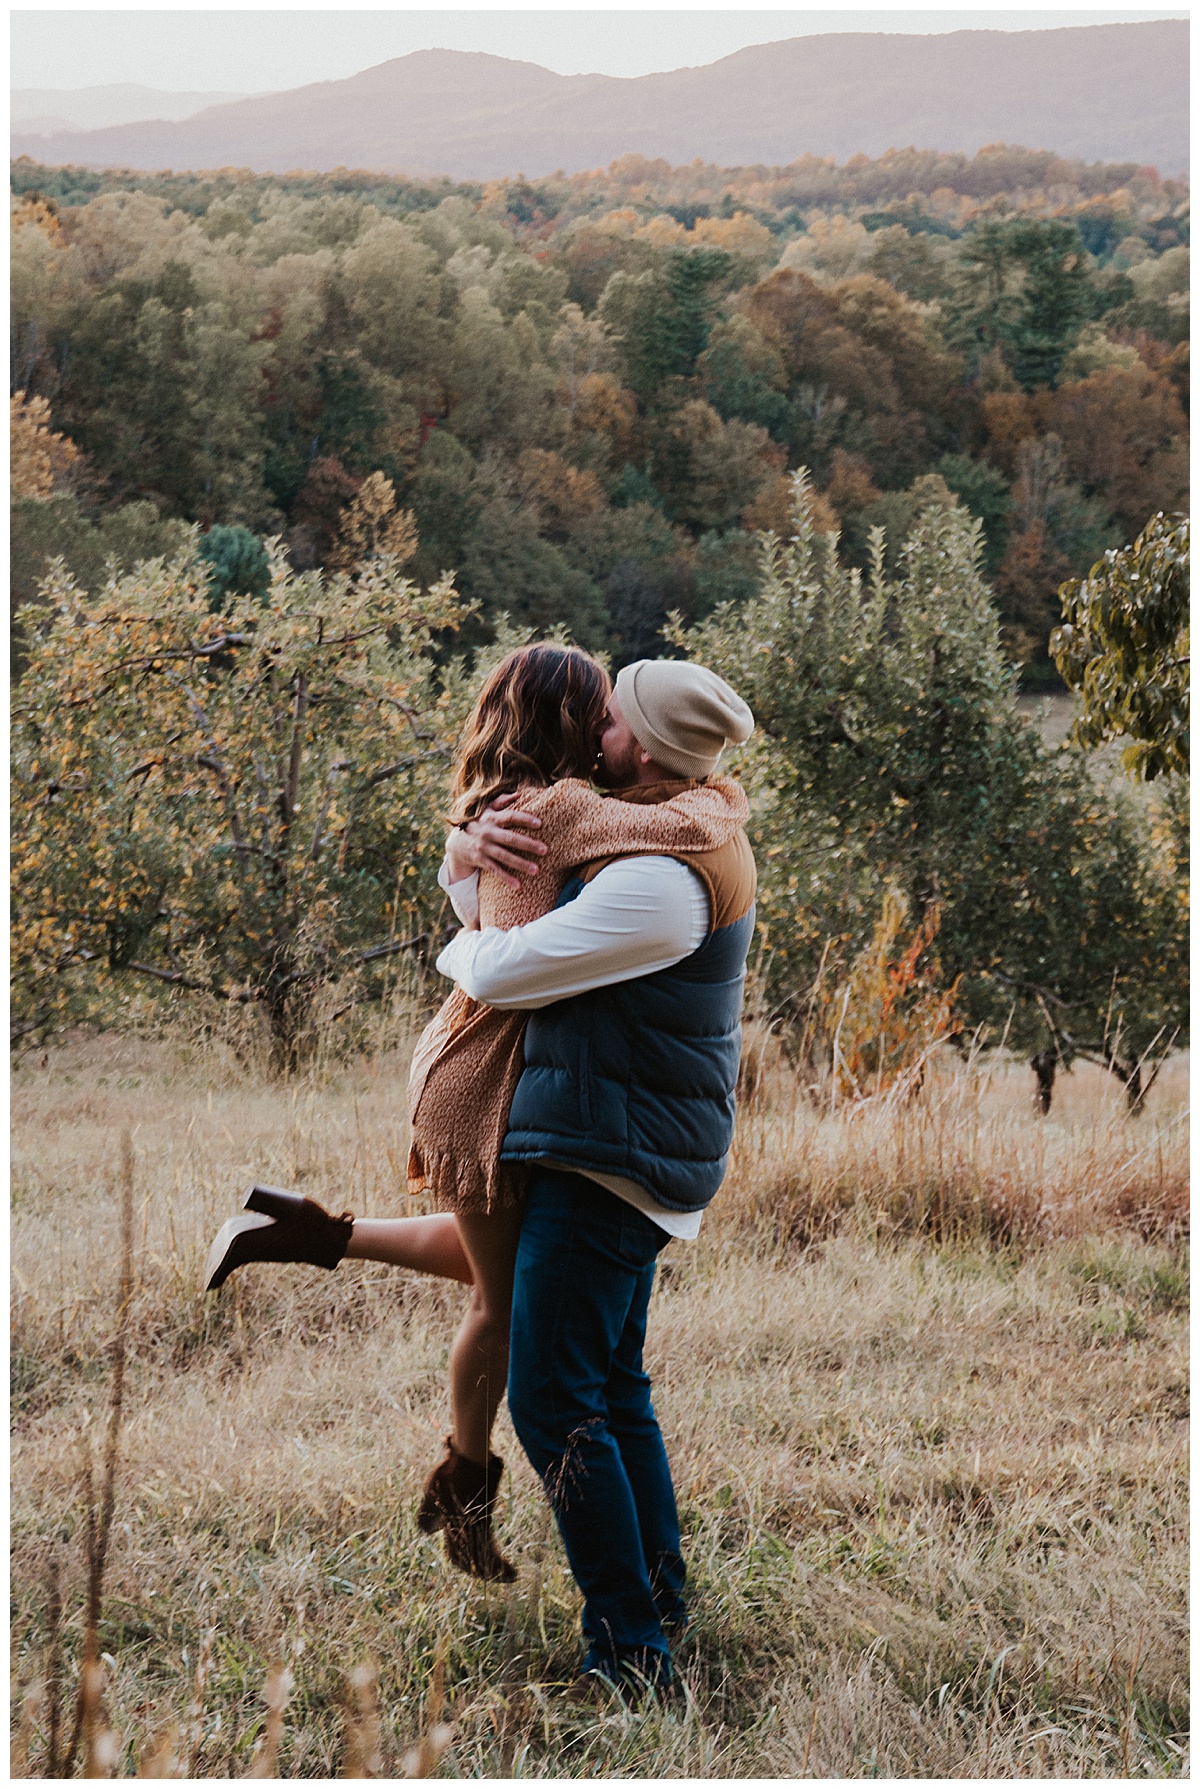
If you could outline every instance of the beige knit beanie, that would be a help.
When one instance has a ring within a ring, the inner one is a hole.
[[[755,725],[750,709],[725,681],[703,666],[681,661],[646,659],[625,666],[616,677],[615,693],[621,712],[641,746],[659,765],[681,777],[701,779],[712,774],[726,745],[744,743]]]

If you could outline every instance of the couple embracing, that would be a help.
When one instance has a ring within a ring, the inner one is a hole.
[[[624,1686],[670,1683],[670,1636],[687,1622],[676,1496],[641,1354],[657,1256],[672,1238],[692,1239],[723,1176],[732,1137],[744,967],[754,922],[755,867],[743,828],[748,805],[738,783],[715,774],[722,750],[747,738],[754,724],[748,707],[716,674],[690,663],[645,660],[623,668],[612,687],[602,666],[580,650],[541,643],[510,654],[484,683],[457,763],[442,881],[462,927],[437,960],[455,988],[416,1046],[410,1077],[410,1190],[428,1194],[438,1211],[406,1220],[335,1217],[300,1195],[257,1185],[214,1240],[205,1274],[210,1289],[249,1261],[292,1261],[333,1268],[344,1258],[371,1259],[457,1279],[472,1288],[450,1356],[452,1431],[417,1513],[422,1531],[442,1531],[451,1563],[477,1577],[509,1581],[516,1575],[492,1532],[502,1462],[491,1452],[491,1428],[506,1387],[514,1430],[548,1494],[584,1604],[585,1670]]]

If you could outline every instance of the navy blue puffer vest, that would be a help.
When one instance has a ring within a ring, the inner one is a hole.
[[[615,1174],[640,1184],[665,1208],[686,1213],[705,1208],[722,1182],[732,1139],[741,1036],[740,1017],[746,959],[754,928],[754,865],[744,833],[714,852],[679,858],[706,880],[710,904],[710,933],[695,953],[657,974],[593,990],[531,1013],[525,1036],[525,1065],[512,1104],[502,1160],[551,1159],[569,1168]],[[559,905],[578,895],[585,883],[581,878],[565,887]]]

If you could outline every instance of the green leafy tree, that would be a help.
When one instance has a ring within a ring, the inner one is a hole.
[[[647,432],[647,470],[670,518],[700,531],[730,525],[780,467],[784,457],[760,426],[738,421],[723,422],[715,410],[702,400],[694,399],[655,418]]]
[[[153,282],[122,280],[80,310],[70,332],[68,366],[59,402],[69,432],[99,470],[127,496],[149,497],[168,513],[211,525],[215,521],[261,523],[270,518],[270,504],[261,480],[266,444],[259,398],[267,345],[249,340],[218,303],[203,301],[190,268],[169,262]]]
[[[1189,522],[1185,517],[1169,518],[1160,512],[1154,516],[1132,545],[1107,552],[1086,578],[1062,585],[1063,623],[1051,637],[1051,650],[1063,678],[1082,698],[1082,711],[1072,730],[1078,744],[1093,745],[1120,737],[1129,741],[1122,754],[1126,770],[1148,781],[1164,775],[1186,774],[1189,760],[1190,703]]]
[[[217,614],[226,610],[230,597],[243,596],[263,598],[271,586],[271,569],[269,555],[262,540],[243,527],[217,526],[202,536],[199,542],[199,555],[211,568],[209,591],[209,605]]]
[[[634,502],[619,507],[601,509],[582,521],[564,547],[576,565],[588,575],[600,592],[606,619],[604,642],[612,654],[614,668],[642,657],[655,656],[662,652],[662,631],[672,610],[691,612],[695,590],[691,569],[690,539],[684,530],[671,524],[656,506]]]
[[[984,569],[989,574],[994,573],[1003,557],[1007,536],[1007,522],[1011,506],[1008,484],[1000,473],[985,462],[961,453],[950,453],[942,456],[936,468],[948,487],[971,513],[982,521],[984,534]]]
[[[652,401],[662,386],[681,371],[680,348],[668,283],[660,267],[635,275],[618,270],[606,285],[597,312],[615,344],[624,381],[643,406]]]
[[[225,615],[211,612],[207,568],[198,558],[142,567],[89,598],[60,570],[44,589],[49,611],[31,638],[29,663],[13,711],[14,1028],[20,1038],[98,1010],[133,979],[251,1005],[264,1013],[278,1066],[290,1068],[312,1041],[317,998],[334,984],[351,1001],[379,961],[426,945],[443,901],[435,881],[442,840],[437,814],[455,724],[454,683],[439,697],[431,649],[434,632],[457,624],[463,609],[448,579],[423,595],[391,562],[375,558],[353,577],[296,576],[276,547],[265,601],[232,599]]]
[[[1020,384],[1027,389],[1056,384],[1063,360],[1096,309],[1094,282],[1078,230],[1073,222],[1052,219],[984,221],[964,240],[960,252],[961,279],[949,305],[950,337],[956,346],[970,346],[978,356],[997,346]]]
[[[738,420],[763,426],[778,440],[786,439],[790,411],[785,391],[786,377],[780,358],[749,319],[738,314],[716,323],[696,367],[708,400],[725,421]]]
[[[596,308],[609,283],[616,273],[636,275],[645,272],[657,256],[648,243],[617,234],[579,218],[557,250],[556,260],[568,277],[568,299],[590,314]]]
[[[568,285],[566,275],[558,268],[538,261],[510,249],[497,263],[489,283],[493,300],[502,317],[510,323],[522,312],[533,324],[541,340],[547,341],[557,328]]]
[[[1190,251],[1186,246],[1169,248],[1157,258],[1148,257],[1133,267],[1125,283],[1132,288],[1125,308],[1118,319],[1130,327],[1147,329],[1157,338],[1172,345],[1188,340],[1190,332]]]
[[[1114,540],[1115,532],[1107,522],[1102,506],[1069,478],[1061,442],[1051,433],[1022,441],[1016,457],[1017,476],[1012,487],[1008,546],[996,572],[996,588],[1007,646],[1026,666],[1048,666],[1048,640],[1061,611],[1056,589],[1072,567],[1089,563]]]
[[[385,217],[366,230],[343,255],[337,285],[346,309],[347,327],[353,327],[355,346],[374,367],[399,381],[406,392],[420,392],[427,383],[430,369],[445,359],[450,340],[454,290],[439,268],[437,256],[411,224]]]
[[[337,458],[353,472],[363,472],[378,458],[374,448],[389,418],[381,390],[382,383],[372,366],[352,348],[327,350],[314,357],[317,390],[314,417],[316,424],[315,440],[324,454]]]
[[[24,664],[24,629],[16,619],[27,605],[38,605],[38,591],[54,559],[61,558],[75,581],[89,591],[99,590],[112,568],[127,572],[143,560],[180,557],[188,545],[189,527],[183,521],[162,518],[157,505],[145,499],[90,516],[76,495],[65,491],[45,498],[15,497],[10,509],[10,575],[12,670],[16,676]]]
[[[912,234],[901,225],[892,225],[879,230],[872,253],[867,263],[867,270],[906,296],[921,303],[928,303],[945,297],[948,284],[948,259],[935,254],[928,235],[922,233]]]
[[[870,526],[885,525],[891,578],[927,480],[935,472],[985,524],[987,553],[1013,648],[1043,674],[1058,585],[1137,532],[1148,515],[1181,507],[1187,484],[1186,189],[1133,167],[1085,169],[1048,154],[994,149],[974,158],[904,152],[837,170],[814,157],[783,170],[703,171],[633,156],[590,176],[458,186],[369,175],[138,175],[13,167],[12,388],[55,440],[67,429],[85,457],[69,488],[14,483],[14,596],[25,601],[57,550],[92,591],[103,577],[109,525],[147,535],[129,506],[150,503],[164,524],[282,533],[294,567],[333,566],[343,512],[372,473],[387,479],[420,528],[415,573],[426,584],[451,567],[483,607],[471,643],[482,640],[505,609],[537,628],[580,618],[593,645],[653,647],[666,608],[698,615],[715,595],[744,589],[754,527],[779,521],[782,464],[808,464],[842,526],[842,555],[865,570]],[[690,536],[670,572],[634,552],[590,570],[597,513],[650,506]],[[1110,260],[1098,273],[1071,230]],[[168,549],[149,538],[121,567]],[[1084,333],[1071,332],[1090,292]]]
[[[476,452],[515,454],[539,441],[544,431],[544,416],[555,381],[550,366],[543,356],[534,325],[523,313],[508,323],[480,287],[466,290],[444,366],[448,419],[457,437]]]
[[[697,616],[703,616],[723,603],[740,604],[752,598],[757,590],[759,570],[757,544],[754,535],[740,529],[730,529],[723,533],[714,529],[702,535],[697,543],[694,561],[695,596],[694,609]]]
[[[471,454],[449,429],[437,428],[422,447],[406,495],[415,515],[420,545],[416,565],[416,576],[434,578],[445,568],[461,566],[468,538],[476,522],[484,499],[476,484],[476,466]]]
[[[883,535],[876,531],[867,578],[839,564],[835,535],[814,533],[805,476],[794,482],[793,538],[765,540],[761,590],[748,604],[723,608],[679,639],[690,653],[728,677],[753,707],[760,729],[750,760],[764,876],[760,914],[768,989],[781,1017],[805,1014],[823,958],[843,959],[866,947],[890,890],[914,919],[939,916],[938,953],[966,1023],[1058,1060],[1090,1050],[1141,1096],[1140,1059],[1182,1026],[1184,964],[1181,910],[1169,880],[1159,875],[1148,831],[1133,805],[1102,791],[1077,755],[1047,753],[1016,707],[1016,688],[979,563],[979,524],[955,504],[937,503],[921,513],[903,552],[899,577],[887,578]]]
[[[732,257],[720,249],[702,248],[671,254],[661,266],[641,274],[615,273],[604,291],[599,308],[601,319],[617,342],[627,384],[643,404],[649,404],[670,380],[690,377],[708,343],[718,289],[733,267]]]
[[[671,257],[666,270],[666,283],[673,302],[677,363],[674,370],[683,376],[690,376],[708,342],[717,291],[728,278],[734,266],[733,257],[720,248],[706,247]]]
[[[484,479],[478,482],[479,506],[465,539],[456,577],[463,593],[491,622],[504,613],[516,624],[543,634],[569,617],[574,636],[589,647],[603,647],[607,625],[602,600],[592,580],[568,559],[562,547],[538,533],[537,516]]]

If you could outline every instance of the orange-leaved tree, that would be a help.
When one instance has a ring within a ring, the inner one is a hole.
[[[830,991],[824,1013],[824,1028],[830,1050],[832,1085],[842,1097],[859,1100],[894,1090],[914,1094],[923,1083],[925,1068],[937,1046],[960,1035],[962,1026],[953,1009],[961,977],[946,983],[934,946],[941,919],[939,904],[932,902],[906,940],[907,903],[895,889],[887,889],[872,937],[854,960],[843,984]]]
[[[16,391],[10,398],[10,486],[13,496],[45,499],[67,482],[79,466],[82,458],[77,447],[68,437],[50,429],[50,402],[41,396],[28,397],[24,391]]]

